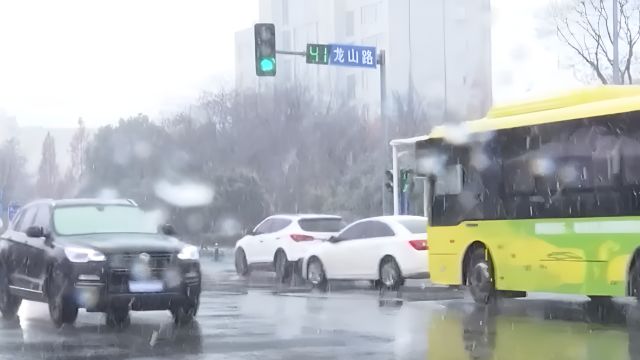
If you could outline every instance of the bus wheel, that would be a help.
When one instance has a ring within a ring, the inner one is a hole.
[[[486,251],[484,247],[479,247],[472,250],[468,264],[466,282],[474,301],[479,304],[488,304],[496,299],[496,292],[493,274],[493,265],[490,258],[486,255]]]
[[[629,271],[628,279],[629,283],[629,295],[634,297],[640,301],[640,265],[637,258],[636,258],[633,265]]]

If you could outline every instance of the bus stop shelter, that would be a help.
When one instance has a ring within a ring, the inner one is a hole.
[[[415,155],[415,148],[417,143],[428,139],[428,135],[401,139],[395,139],[389,142],[392,150],[393,198],[393,215],[400,215],[400,202],[399,175],[401,167],[401,157],[408,152],[413,152]],[[427,178],[425,177],[416,176],[413,180],[421,180],[423,184],[423,216],[428,216],[427,207],[428,203],[427,198],[428,194],[426,190],[427,186]],[[414,155],[410,161],[409,160],[411,168],[415,169],[415,157]]]

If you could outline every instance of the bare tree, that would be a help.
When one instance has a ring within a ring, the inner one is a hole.
[[[79,189],[81,180],[85,170],[86,163],[85,159],[87,148],[89,141],[89,135],[82,117],[78,121],[78,127],[71,140],[68,151],[71,159],[71,163],[65,174],[59,181],[57,194],[61,196],[70,197],[74,197],[77,193]]]
[[[622,83],[633,84],[633,76],[632,67],[635,54],[634,49],[640,37],[640,0],[613,0],[618,2],[619,18],[618,26],[619,38],[614,40],[612,13],[613,9],[612,0],[563,0],[565,1],[556,1],[550,5],[550,18],[553,22],[554,30],[559,40],[578,56],[580,60],[588,65],[590,72],[594,73],[602,84],[606,84],[610,82],[614,62],[613,53],[614,42],[618,40],[620,51],[620,61],[618,65],[621,73]]]
[[[53,197],[56,195],[58,183],[58,167],[56,159],[55,141],[53,136],[48,132],[43,142],[42,149],[42,156],[38,172],[38,176],[36,184],[38,195],[42,197]]]
[[[25,201],[31,194],[29,186],[31,185],[23,179],[27,178],[25,167],[26,161],[20,150],[18,139],[12,138],[0,144],[0,189],[3,193],[3,200],[7,203],[10,201]]]
[[[85,161],[84,160],[86,149],[89,139],[89,135],[82,117],[78,121],[78,127],[72,138],[69,148],[69,152],[71,156],[71,165],[69,170],[74,179],[79,180],[84,172]]]

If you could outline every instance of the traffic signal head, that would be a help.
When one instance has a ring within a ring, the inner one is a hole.
[[[393,171],[391,170],[385,170],[385,175],[387,179],[388,182],[393,182]]]
[[[388,191],[393,192],[393,171],[391,170],[385,170],[385,175],[387,180],[385,182],[385,186]]]
[[[254,26],[255,49],[256,65],[256,76],[276,76],[276,45],[275,26],[271,23],[259,23]]]

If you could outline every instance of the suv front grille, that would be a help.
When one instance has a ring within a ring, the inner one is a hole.
[[[175,255],[171,253],[137,253],[133,254],[116,254],[108,256],[108,262],[110,270],[108,285],[110,293],[129,293],[129,281],[131,278],[131,272],[135,271],[134,267],[139,264],[143,264],[147,266],[150,271],[151,278],[156,279],[163,279],[163,272],[167,269],[174,263]]]
[[[118,254],[109,256],[109,265],[112,270],[124,270],[128,271],[131,270],[132,266],[137,263],[143,263],[148,265],[151,270],[162,270],[168,268],[173,261],[174,256],[170,253],[139,253],[137,254]]]

